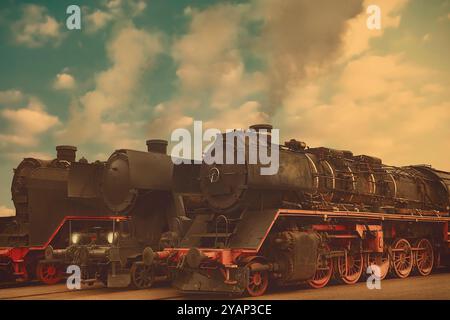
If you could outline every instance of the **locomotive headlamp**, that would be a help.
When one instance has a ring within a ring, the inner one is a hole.
[[[73,233],[71,237],[71,242],[72,244],[76,244],[79,243],[80,239],[81,239],[81,235],[78,233]]]
[[[107,239],[108,243],[112,244],[117,238],[118,237],[118,233],[109,232],[107,235]]]

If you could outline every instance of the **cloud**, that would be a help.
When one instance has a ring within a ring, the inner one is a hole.
[[[172,55],[177,65],[178,92],[172,100],[158,106],[161,110],[155,111],[155,119],[149,124],[149,131],[162,130],[168,134],[179,125],[190,125],[194,118],[222,128],[234,127],[238,122],[244,127],[256,122],[264,122],[275,109],[281,107],[282,97],[301,80],[305,80],[310,73],[334,61],[342,43],[341,38],[346,28],[347,22],[362,11],[362,0],[353,0],[344,5],[331,0],[323,0],[318,3],[302,0],[287,0],[281,5],[275,0],[254,1],[249,4],[222,4],[214,5],[202,10],[188,7],[183,11],[190,19],[188,31],[173,43]],[[252,58],[262,61],[263,68],[248,68],[245,63],[249,53]],[[259,30],[248,30],[248,23],[255,23],[262,26]],[[271,99],[268,106],[266,102],[268,96]]]
[[[55,116],[49,114],[45,111],[45,107],[37,98],[31,97],[26,107],[18,109],[4,109],[0,111],[0,116],[7,121],[7,129],[4,133],[0,133],[0,146],[12,145],[25,146],[33,146],[37,145],[39,141],[38,136],[59,124],[59,119]]]
[[[149,133],[159,132],[167,136],[173,129],[191,126],[194,119],[203,120],[211,124],[220,119],[220,127],[230,126],[237,119],[233,117],[239,116],[242,120],[256,118],[242,111],[259,113],[260,104],[250,103],[252,96],[264,90],[267,84],[266,79],[261,72],[246,69],[242,51],[239,48],[241,44],[241,37],[247,33],[243,25],[245,16],[249,13],[250,7],[246,5],[220,4],[201,10],[191,8],[185,9],[185,13],[190,19],[188,30],[173,43],[171,53],[177,65],[178,92],[171,100],[155,107],[154,118],[148,126]]]
[[[93,12],[86,14],[86,29],[88,33],[94,33],[106,26],[114,18],[112,14],[108,12],[96,9]]]
[[[185,105],[182,100],[174,100],[167,102],[165,105],[164,103],[157,105],[154,109],[154,119],[149,123],[147,131],[149,136],[154,137],[157,135],[165,136],[165,137],[169,136],[171,132],[175,129],[180,128],[187,128],[193,125],[194,118],[186,114],[187,112]]]
[[[111,67],[95,76],[95,89],[88,92],[78,99],[74,100],[71,106],[71,113],[70,118],[64,129],[58,133],[59,138],[77,144],[82,143],[103,141],[107,140],[111,143],[111,139],[101,138],[102,132],[99,128],[104,124],[116,123],[118,125],[123,122],[124,113],[129,117],[133,112],[133,104],[139,92],[140,80],[145,72],[153,66],[156,56],[161,52],[162,48],[159,36],[152,34],[130,25],[121,29],[107,46],[108,57],[111,62]],[[129,131],[119,131],[122,137],[129,136]]]
[[[215,128],[222,130],[237,128],[248,128],[250,124],[264,123],[269,120],[268,115],[263,112],[260,103],[256,101],[248,101],[240,105],[234,107],[216,111],[214,116],[203,118],[204,128]],[[192,129],[194,120],[201,120],[185,114],[186,110],[183,109],[181,101],[171,101],[168,106],[161,104],[156,107],[156,116],[149,127],[148,131],[150,137],[158,137],[167,139],[173,130],[179,128],[183,128]]]
[[[15,210],[12,209],[2,205],[0,207],[0,217],[16,216],[15,215]]]
[[[239,47],[239,36],[246,31],[242,28],[242,20],[249,7],[242,5],[219,5],[200,11],[192,10],[187,13],[191,18],[188,33],[175,42],[171,53],[178,64],[176,73],[180,82],[180,95],[195,96],[203,96],[210,100],[209,104],[211,108],[221,109],[232,107],[235,102],[245,100],[246,96],[261,90],[265,84],[261,72],[247,72]]]
[[[51,160],[55,158],[55,155],[49,154],[50,153],[40,152],[28,151],[26,152],[10,152],[5,154],[6,158],[11,161],[15,163],[17,163],[21,161],[25,158],[34,158],[38,159]]]
[[[54,89],[58,90],[62,90],[73,89],[76,85],[76,83],[74,77],[68,73],[63,72],[58,74],[57,75],[53,85]]]
[[[178,92],[172,99],[154,107],[154,119],[150,122],[148,131],[169,134],[174,128],[191,126],[194,120],[204,120],[204,126],[217,128],[244,127],[257,122],[272,122],[285,138],[305,139],[311,146],[325,146],[352,150],[356,154],[367,154],[380,157],[388,164],[401,165],[429,163],[436,167],[449,170],[448,163],[437,150],[449,150],[450,146],[450,107],[448,94],[439,79],[444,79],[442,74],[409,61],[405,54],[376,55],[370,39],[381,37],[387,29],[399,27],[402,12],[408,0],[378,1],[382,14],[382,31],[369,31],[366,26],[367,15],[365,9],[371,2],[355,1],[344,4],[333,1],[310,2],[304,1],[284,1],[283,5],[271,0],[264,0],[245,5],[214,5],[202,10],[189,7],[183,12],[191,19],[187,32],[174,42],[172,54],[177,65]],[[262,67],[255,69],[247,68],[243,55],[250,54],[262,59]],[[249,22],[261,22],[259,31],[249,31],[245,26]],[[270,107],[264,105],[266,95],[270,96]]]
[[[210,90],[224,82],[231,82],[235,76],[239,76],[242,65],[237,47],[237,40],[239,35],[241,14],[240,7],[228,5],[220,5],[201,11],[194,11],[189,14],[192,20],[190,24],[188,33],[180,38],[174,45],[172,52],[174,59],[179,65],[177,71],[177,75],[182,84],[182,89],[189,90]]]
[[[103,122],[99,130],[101,133],[99,134],[98,141],[100,144],[109,146],[113,149],[121,149],[125,148],[141,150],[146,148],[145,140],[146,141],[145,137],[140,136],[137,134],[140,123],[132,122]]]
[[[85,13],[85,22],[86,30],[89,34],[93,34],[106,27],[110,23],[114,22],[118,23],[122,23],[131,19],[141,14],[147,8],[147,3],[142,0],[129,0],[127,1],[115,0],[104,1],[103,5],[93,10],[85,7],[84,9]]]
[[[129,15],[133,17],[138,15],[142,13],[147,7],[147,3],[143,0],[126,0],[128,1],[120,0],[109,0],[106,4],[106,6],[111,12],[117,16]]]
[[[268,115],[261,111],[261,106],[259,102],[255,101],[249,101],[236,108],[232,108],[229,110],[221,112],[218,116],[212,119],[205,122],[205,128],[216,128],[222,131],[229,129],[233,129],[237,128],[246,129],[253,124],[266,123],[269,119]]]
[[[327,146],[338,148],[349,149],[358,154],[367,154],[380,157],[388,164],[403,165],[427,163],[444,170],[450,170],[448,163],[438,150],[446,150],[450,147],[449,136],[450,106],[448,94],[442,95],[439,84],[435,83],[437,76],[436,72],[411,63],[402,55],[379,56],[365,55],[347,64],[337,78],[329,81],[334,81],[336,86],[335,91],[328,100],[323,98],[324,85],[318,79],[309,81],[308,85],[300,85],[288,94],[283,101],[283,107],[273,119],[287,138],[305,139],[312,146]]]
[[[343,37],[343,52],[342,59],[346,60],[363,53],[370,49],[370,40],[374,38],[380,38],[388,28],[396,28],[399,26],[401,18],[401,12],[410,0],[379,0],[375,1],[369,0],[365,0],[363,5],[364,9],[371,5],[376,5],[380,7],[381,13],[381,30],[368,30],[366,23],[368,16],[365,9],[348,22],[348,27]]]
[[[24,45],[32,48],[39,47],[50,43],[57,45],[62,38],[60,27],[60,25],[53,17],[48,14],[48,10],[42,6],[31,4],[23,5],[22,11],[22,15],[19,20],[12,24],[12,30],[16,43]]]
[[[310,74],[314,73],[335,61],[342,45],[342,37],[347,28],[348,21],[358,15],[363,9],[361,0],[354,0],[343,2],[332,0],[311,1],[305,0],[285,0],[282,5],[276,0],[257,1],[258,13],[263,24],[260,40],[259,54],[266,59],[268,66],[267,75],[270,83],[268,91],[269,99],[268,109],[271,112],[280,106],[281,101],[290,87],[295,86],[300,82],[305,80]]]
[[[17,103],[23,101],[24,97],[23,93],[19,90],[11,89],[13,90],[0,91],[0,103],[1,105],[5,105]]]

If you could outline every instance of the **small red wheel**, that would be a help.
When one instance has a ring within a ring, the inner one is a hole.
[[[356,253],[354,254],[348,254],[344,256],[337,257],[336,262],[337,279],[342,282],[348,284],[353,284],[358,282],[363,272],[364,261],[362,253]]]
[[[46,284],[51,285],[55,284],[61,281],[62,277],[61,271],[60,270],[57,264],[53,263],[45,262],[40,262],[39,264],[38,262],[36,273],[38,280]]]
[[[399,239],[394,242],[391,249],[392,253],[391,263],[392,265],[392,271],[397,277],[401,278],[405,278],[409,276],[412,270],[413,266],[413,255],[411,246],[409,242],[405,239]]]
[[[414,256],[416,267],[416,269],[420,275],[427,276],[432,272],[434,264],[434,251],[431,242],[427,239],[424,238],[417,242],[416,248],[417,246],[417,252],[416,250]]]
[[[384,253],[371,253],[367,255],[368,263],[368,267],[374,265],[378,267],[379,269],[380,274],[376,274],[377,277],[379,277],[379,280],[384,280],[388,274],[390,269],[390,262],[389,255],[387,251],[382,252]],[[372,271],[374,271],[373,268]]]
[[[254,297],[261,296],[265,293],[268,287],[269,281],[269,276],[268,271],[253,271],[251,266],[261,265],[257,262],[250,262],[247,266],[249,269],[249,277],[246,289],[247,294]]]
[[[329,282],[333,274],[333,262],[332,258],[324,256],[331,250],[326,246],[324,254],[319,254],[318,258],[316,271],[314,277],[306,282],[311,287],[317,289],[325,287]]]

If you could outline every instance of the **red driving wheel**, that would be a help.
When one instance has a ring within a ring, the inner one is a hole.
[[[364,263],[363,258],[363,253],[356,253],[354,254],[346,254],[345,256],[341,256],[337,257],[336,262],[336,269],[337,273],[336,276],[338,280],[346,284],[353,284],[359,281],[363,272]]]
[[[397,239],[391,248],[392,254],[391,262],[392,264],[392,271],[397,277],[401,278],[405,278],[409,276],[412,270],[413,266],[413,252],[410,243],[405,239]]]
[[[46,284],[50,285],[58,283],[62,279],[62,275],[58,265],[54,263],[43,262],[39,262],[37,266],[37,270],[36,272],[38,280]]]
[[[250,272],[249,274],[249,278],[248,283],[246,289],[246,291],[249,295],[254,297],[261,296],[264,294],[268,287],[269,281],[269,275],[267,271],[254,271],[252,270],[252,266],[256,265],[260,265],[260,263],[256,262],[252,262],[247,265],[247,268],[248,266]]]
[[[315,274],[313,278],[307,281],[307,283],[310,287],[318,289],[326,286],[329,282],[332,276],[333,272],[333,261],[331,257],[326,257],[325,254],[330,251],[329,247],[327,246],[324,253],[318,256],[317,266]]]
[[[427,276],[432,272],[434,264],[434,252],[433,247],[431,243],[428,239],[423,238],[416,244],[417,250],[414,257],[415,258],[416,268],[420,275]]]

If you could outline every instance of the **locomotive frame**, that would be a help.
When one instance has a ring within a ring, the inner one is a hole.
[[[314,288],[325,287],[333,277],[344,284],[354,284],[362,278],[369,265],[377,264],[380,273],[375,275],[382,281],[389,273],[400,278],[406,278],[414,271],[423,276],[429,275],[433,269],[441,263],[441,259],[448,251],[448,224],[450,218],[431,212],[422,212],[418,214],[394,214],[344,211],[325,211],[282,209],[249,212],[237,227],[240,234],[248,235],[245,241],[249,246],[241,247],[230,244],[225,248],[198,248],[182,247],[174,249],[168,248],[154,254],[155,260],[167,260],[173,273],[175,287],[185,292],[209,292],[239,294],[245,293],[254,296],[263,295],[271,282],[281,285],[305,283]],[[186,234],[188,239],[196,234]],[[293,259],[285,258],[293,254]],[[225,235],[218,234],[216,239]]]

